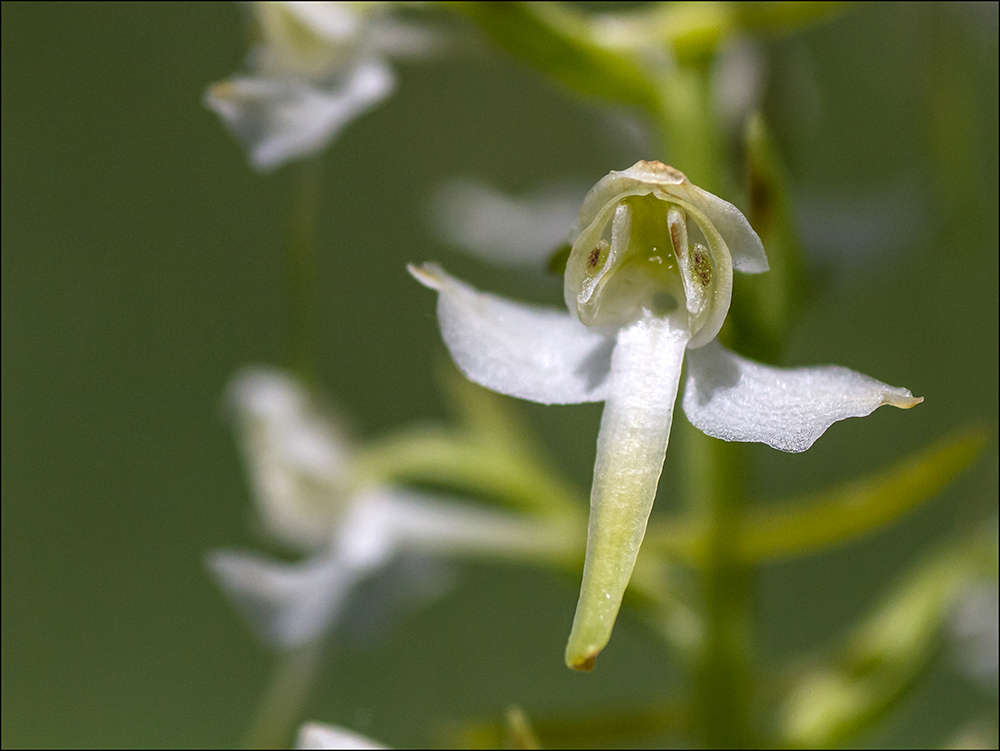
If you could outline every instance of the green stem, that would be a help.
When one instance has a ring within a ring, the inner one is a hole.
[[[660,103],[657,118],[664,146],[662,153],[651,158],[665,159],[673,166],[682,171],[694,183],[712,192],[723,193],[719,185],[720,171],[718,161],[719,151],[718,146],[719,134],[711,112],[710,91],[707,71],[689,68],[672,67],[662,73],[659,81]]]
[[[317,267],[316,233],[320,188],[321,161],[316,158],[292,164],[292,196],[285,256],[289,289],[289,341],[287,357],[290,369],[310,385],[315,384],[318,300],[316,289]]]
[[[374,479],[401,482],[426,482],[486,493],[514,507],[531,513],[573,520],[581,519],[585,505],[580,495],[527,457],[510,453],[493,444],[485,444],[474,435],[427,428],[403,431],[368,445],[358,456],[359,475],[368,483]]]
[[[314,685],[324,649],[323,642],[319,640],[294,648],[281,656],[278,667],[256,713],[253,724],[245,740],[245,748],[287,748],[294,740],[294,732],[303,720],[303,707]]]
[[[702,586],[702,636],[690,666],[694,700],[695,729],[705,747],[748,748],[754,745],[750,719],[752,635],[752,570],[739,559],[739,541],[745,498],[743,490],[747,462],[746,445],[713,440],[694,429],[688,429],[685,443],[690,454],[686,463],[689,468],[687,495],[693,514],[701,518],[705,532],[705,555],[700,559]]]
[[[699,742],[709,748],[748,748],[756,745],[751,726],[752,571],[738,555],[746,498],[744,490],[749,457],[745,445],[712,439],[686,424],[686,499],[690,516],[703,534],[702,554],[697,561],[702,585],[700,603],[701,633],[688,663],[693,705],[693,730]],[[693,182],[716,192],[725,179],[720,162],[720,137],[713,118],[707,67],[678,67],[665,73],[661,80],[661,125],[666,154]]]

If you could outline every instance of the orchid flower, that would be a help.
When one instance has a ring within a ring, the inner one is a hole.
[[[257,169],[272,170],[288,160],[313,155],[336,137],[340,129],[390,95],[394,87],[394,73],[384,60],[386,52],[423,54],[430,39],[421,31],[390,22],[386,13],[387,3],[319,2],[256,2],[250,6],[261,41],[249,58],[250,75],[239,75],[209,87],[204,103],[221,116],[231,131],[245,144]]]
[[[521,304],[475,290],[432,264],[409,268],[418,281],[439,292],[438,315],[444,341],[458,366],[470,380],[505,394],[547,404],[605,401],[597,447],[587,548],[580,597],[566,651],[567,665],[587,671],[608,641],[643,538],[665,455],[684,360],[688,362],[683,408],[690,422],[708,435],[730,441],[759,441],[786,452],[804,452],[834,421],[868,414],[884,403],[907,409],[922,401],[909,392],[837,366],[781,369],[746,360],[714,342],[730,306],[733,268],[746,273],[767,272],[768,264],[761,242],[743,215],[731,204],[691,184],[681,172],[659,162],[639,162],[625,171],[614,171],[597,183],[584,200],[565,274],[564,290],[568,313]]]
[[[305,388],[287,374],[258,368],[239,375],[229,392],[236,411],[245,454],[263,525],[272,538],[307,551],[307,558],[297,563],[279,562],[240,552],[214,551],[207,562],[223,588],[248,615],[267,640],[284,647],[300,645],[321,637],[340,620],[357,585],[385,569],[402,555],[434,556],[525,557],[563,548],[560,529],[518,516],[456,503],[358,477],[349,444],[335,425],[320,414]]]

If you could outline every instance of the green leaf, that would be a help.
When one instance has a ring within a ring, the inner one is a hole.
[[[977,427],[969,427],[941,440],[929,448],[879,473],[815,495],[771,505],[749,513],[744,517],[739,536],[739,557],[745,564],[757,564],[788,557],[810,554],[828,547],[848,542],[898,519],[935,495],[976,459],[988,439],[988,431]],[[706,543],[702,522],[696,519],[651,520],[646,537],[646,547],[668,558],[695,563],[705,557]]]
[[[809,553],[857,538],[895,520],[935,495],[978,456],[987,439],[987,432],[980,428],[966,428],[887,470],[809,498],[784,503],[777,507],[759,511],[745,519],[740,544],[741,556],[747,561],[763,561]]]
[[[956,540],[921,560],[850,633],[833,655],[820,661],[797,680],[787,693],[779,708],[778,730],[780,743],[794,747],[817,748],[840,743],[880,717],[907,692],[926,668],[936,650],[939,636],[954,606],[968,586],[976,580],[996,577],[997,555],[995,530],[983,530]]]
[[[470,18],[500,47],[580,94],[602,98],[644,108],[651,113],[656,110],[657,92],[635,61],[625,54],[603,48],[592,41],[587,16],[550,3],[492,2],[447,3],[452,9]]]

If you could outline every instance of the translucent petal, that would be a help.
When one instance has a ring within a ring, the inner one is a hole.
[[[684,209],[704,236],[709,248],[709,256],[711,268],[711,281],[707,288],[701,291],[706,297],[704,307],[697,317],[691,321],[692,338],[688,344],[689,348],[698,348],[713,340],[720,330],[728,313],[731,301],[733,277],[733,266],[727,243],[723,239],[716,227],[700,209],[689,202],[673,197],[673,201]],[[678,259],[688,272],[684,274],[686,284],[694,283],[696,274],[692,275],[694,269],[691,265],[694,248],[688,248],[683,259]]]
[[[354,500],[336,535],[322,551],[299,563],[284,563],[242,553],[221,551],[210,554],[208,564],[223,588],[266,639],[283,646],[297,645],[322,635],[341,618],[344,605],[354,587],[363,579],[387,565],[398,551],[398,539],[382,507],[393,491],[374,489]]]
[[[317,80],[337,69],[345,67],[345,63],[359,48],[368,20],[361,4],[349,3],[272,2],[254,3],[252,8],[263,43],[250,56],[255,71],[268,76],[291,74]]]
[[[344,126],[390,94],[394,85],[393,73],[382,62],[372,61],[355,66],[337,87],[322,87],[294,78],[267,78],[237,77],[212,86],[206,94],[205,104],[222,117],[228,127],[251,153],[254,166],[264,171],[272,170],[290,159],[308,156],[324,148]]]
[[[469,379],[497,392],[546,404],[564,404],[600,401],[605,399],[613,340],[598,330],[586,327],[564,312],[512,302],[502,298],[480,292],[452,277],[434,263],[419,267],[409,266],[410,273],[424,285],[439,292],[438,315],[443,338],[456,364]]]
[[[744,273],[762,273],[768,271],[769,265],[760,239],[740,210],[732,204],[692,184],[687,184],[687,194],[678,196],[687,201],[703,212],[724,240],[731,256],[733,268]]]
[[[695,186],[680,171],[659,162],[640,161],[625,171],[613,171],[595,185],[584,201],[574,233],[575,238],[565,277],[564,295],[569,311],[578,313],[578,297],[583,281],[592,267],[594,254],[612,216],[625,198],[650,195],[663,202],[665,209],[671,205],[682,207],[692,223],[689,227],[691,243],[700,243],[699,234],[704,236],[712,269],[709,275],[699,274],[707,283],[705,305],[697,305],[701,312],[691,322],[692,338],[688,346],[695,348],[703,346],[717,335],[728,313],[731,297],[733,267],[749,272],[765,272],[769,266],[759,238],[740,211],[733,205]],[[692,269],[681,267],[681,274],[688,274]]]
[[[805,452],[832,423],[846,418],[865,416],[886,403],[906,410],[924,400],[913,396],[909,390],[889,386],[872,378],[839,366],[830,366],[789,369],[776,368],[745,359],[714,343],[688,353],[688,375],[683,407],[690,422],[708,435],[730,441],[760,442],[786,452]]]
[[[221,551],[210,554],[207,562],[223,589],[267,640],[288,648],[321,636],[342,619],[350,594],[361,581],[382,570],[399,555],[407,552],[423,555],[521,559],[567,554],[577,543],[575,535],[558,525],[452,502],[447,502],[409,491],[392,488],[374,488],[354,498],[350,510],[330,544],[319,553],[299,563],[283,563],[244,553]]]

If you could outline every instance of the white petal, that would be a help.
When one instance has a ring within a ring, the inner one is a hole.
[[[450,276],[434,263],[419,267],[409,266],[410,273],[424,285],[439,292],[438,315],[443,338],[456,364],[469,379],[497,392],[546,404],[564,404],[599,401],[605,398],[613,341],[597,330],[586,327],[564,312],[512,302],[496,296],[482,293]]]
[[[274,169],[290,159],[305,157],[320,151],[335,137],[341,128],[390,94],[394,85],[393,74],[383,63],[375,61],[358,65],[351,70],[342,84],[335,88],[322,87],[293,78],[235,78],[212,86],[206,94],[205,104],[223,118],[229,128],[251,152],[255,167],[265,171]]]
[[[334,548],[301,564],[287,564],[241,553],[218,551],[209,555],[208,564],[223,589],[243,612],[265,640],[283,647],[295,646],[322,636],[338,619],[351,589],[363,576],[365,572],[343,566],[339,551]]]
[[[580,596],[566,651],[566,663],[571,667],[589,671],[597,654],[607,644],[637,557],[662,470],[688,336],[687,329],[668,319],[646,318],[622,328],[612,359],[611,384],[601,423],[593,482],[587,550]]]
[[[385,749],[386,747],[364,736],[338,726],[333,726],[316,722],[310,722],[304,724],[301,728],[295,744],[295,749],[354,749],[358,750],[369,749]]]
[[[389,533],[397,550],[424,554],[499,558],[522,557],[526,554],[566,552],[579,542],[572,533],[561,526],[531,518],[435,498],[410,491],[394,488],[383,492],[375,512],[382,516],[381,524]]]
[[[336,535],[323,551],[299,563],[278,562],[251,555],[223,551],[210,554],[208,564],[223,588],[267,639],[286,648],[320,637],[340,620],[344,606],[355,586],[364,579],[388,565],[399,550],[394,532],[382,508],[387,495],[376,489],[354,500]]]
[[[313,34],[330,44],[342,43],[359,34],[366,17],[361,4],[337,2],[280,2],[268,4],[292,15]]]
[[[730,133],[739,133],[750,115],[760,108],[767,78],[766,54],[760,41],[745,37],[736,37],[723,46],[716,57],[712,72],[712,82],[710,86],[716,111]]]
[[[257,23],[255,31],[261,42],[249,55],[250,68],[263,77],[295,77],[317,81],[331,78],[339,71],[346,70],[359,53],[367,24],[366,13],[358,12],[359,6],[351,3],[260,2],[252,4],[250,8]]]
[[[786,452],[800,452],[809,448],[830,425],[845,418],[865,416],[886,403],[905,409],[922,402],[923,398],[914,398],[909,390],[889,386],[872,378],[839,366],[831,366],[790,369],[775,368],[745,359],[714,343],[688,353],[688,376],[683,406],[689,421],[708,435],[730,441],[761,442]]]
[[[497,265],[544,265],[557,246],[568,241],[569,230],[576,220],[580,203],[586,191],[567,188],[551,188],[533,193],[522,198],[507,195],[476,180],[456,178],[440,186],[432,201],[432,218],[440,235],[453,244]]]
[[[725,242],[732,259],[733,268],[744,273],[762,273],[768,271],[769,265],[760,239],[740,210],[730,203],[694,185],[690,185],[688,195],[681,195],[702,211],[708,218]]]
[[[956,656],[965,674],[988,685],[996,686],[1000,661],[1000,652],[998,648],[1000,599],[996,582],[977,581],[969,584],[954,607],[950,621],[952,637],[955,641]]]
[[[348,470],[350,455],[346,440],[336,426],[318,412],[304,386],[293,377],[281,371],[263,368],[251,368],[240,373],[228,387],[227,397],[236,414],[240,441],[261,519],[268,533],[283,542],[308,549],[324,544],[332,535],[347,502]]]
[[[449,46],[452,41],[444,31],[430,28],[418,21],[381,15],[376,22],[368,25],[368,44],[376,54],[383,53],[395,59],[413,59],[427,57],[448,51]]]

